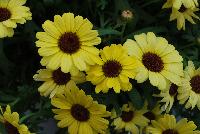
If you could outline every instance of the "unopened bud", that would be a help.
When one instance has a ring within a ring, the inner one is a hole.
[[[133,16],[133,12],[129,10],[125,10],[121,12],[123,13],[121,15],[123,19],[128,20],[132,20]]]

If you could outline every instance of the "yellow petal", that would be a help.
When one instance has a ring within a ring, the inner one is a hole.
[[[37,32],[36,37],[38,39],[45,42],[57,44],[58,40],[55,38],[49,35],[45,32]]]
[[[93,131],[90,125],[86,122],[82,122],[81,124],[80,122],[79,133],[77,134],[93,134]]]
[[[124,47],[128,50],[128,54],[132,56],[134,56],[141,60],[143,53],[140,48],[135,41],[134,41],[130,39],[129,39],[124,43]]]
[[[84,61],[79,53],[75,54],[73,54],[72,57],[74,65],[80,70],[82,71],[86,70],[86,65],[85,61]]]
[[[77,121],[75,121],[69,126],[68,131],[70,134],[78,134],[79,127],[80,123]]]
[[[72,61],[71,56],[67,54],[63,54],[61,60],[61,69],[63,72],[68,73],[70,70],[72,65]]]
[[[46,47],[42,48],[39,48],[38,51],[39,55],[42,56],[49,56],[54,54],[60,51],[61,50],[57,47]]]
[[[147,43],[147,38],[146,34],[143,33],[139,35],[135,35],[134,37],[137,43],[143,52],[143,53],[147,51],[148,51],[149,47],[149,45]]]
[[[66,27],[65,31],[68,32],[74,32],[74,14],[72,13],[64,13],[62,17],[63,17],[65,25],[65,29]]]
[[[47,67],[53,70],[58,69],[60,67],[61,63],[61,59],[63,54],[59,52],[54,55],[53,56],[50,60],[47,65]]]
[[[55,26],[53,22],[48,20],[47,21],[46,20],[42,26],[46,33],[47,31],[48,34],[49,35],[57,39],[59,38],[61,34]]]
[[[59,15],[55,15],[54,18],[54,23],[56,27],[60,32],[61,34],[62,32],[62,34],[66,32],[65,22],[64,22],[63,18]]]

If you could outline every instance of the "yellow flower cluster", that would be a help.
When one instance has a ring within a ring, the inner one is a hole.
[[[107,55],[108,48],[110,52],[110,47],[105,49],[106,53],[105,54],[95,47],[94,46],[101,43],[101,39],[98,35],[97,30],[92,30],[93,26],[89,20],[80,16],[76,16],[72,13],[64,13],[62,16],[56,15],[53,22],[48,20],[42,25],[45,32],[38,32],[36,36],[38,40],[36,44],[39,48],[38,52],[42,57],[41,64],[47,68],[45,69],[41,69],[32,77],[37,81],[41,81],[45,82],[38,89],[41,95],[46,97],[50,96],[52,105],[57,108],[52,110],[56,114],[55,119],[59,120],[57,125],[61,128],[68,127],[68,132],[71,134],[91,134],[104,133],[108,127],[109,121],[105,118],[110,116],[110,112],[106,111],[106,106],[94,101],[90,95],[86,95],[84,91],[79,89],[76,84],[81,83],[86,81],[86,77],[84,71],[90,73],[87,78],[95,79],[93,83],[101,84],[101,81],[107,81],[106,77],[102,77],[101,70],[100,70],[97,76],[97,71],[104,65],[105,70],[108,74],[110,79],[110,85],[105,87],[104,89],[100,88],[95,89],[98,93],[102,89],[105,93],[109,88],[114,87],[116,91],[120,91],[121,87],[125,87],[130,90],[131,85],[128,79],[129,76],[134,78],[134,73],[129,74],[129,70],[136,65],[128,55],[125,49],[121,49],[120,45],[113,45],[114,55]],[[123,63],[123,73],[120,78],[112,79],[112,76],[118,76],[122,69],[122,65]],[[119,70],[113,72],[109,72],[113,65]],[[98,57],[100,53],[102,57]],[[93,72],[96,72],[94,75]]]
[[[164,102],[165,104],[164,106],[163,104],[162,110],[168,112],[170,111],[172,107],[174,102],[176,99],[180,101],[178,102],[181,104],[185,104],[185,107],[186,109],[191,108],[191,109],[195,108],[196,105],[199,110],[200,110],[200,72],[200,68],[196,69],[192,61],[189,61],[187,66],[184,71],[184,75],[181,79],[181,84],[179,85],[169,82],[167,85],[166,89],[161,91],[162,92],[158,95],[154,95],[163,99],[159,102]]]
[[[196,129],[194,122],[183,119],[177,121],[173,115],[166,114],[162,115],[165,110],[168,113],[171,109],[175,100],[176,99],[187,108],[193,108],[197,107],[200,111],[200,68],[196,69],[192,61],[188,61],[188,65],[183,71],[183,58],[173,45],[169,44],[165,38],[157,36],[152,32],[138,34],[133,37],[135,39],[128,39],[122,44],[107,44],[102,50],[95,47],[102,42],[97,30],[93,30],[93,24],[87,19],[80,16],[76,16],[72,13],[65,13],[61,16],[56,14],[53,21],[47,20],[42,26],[45,32],[39,32],[35,35],[37,39],[36,44],[39,54],[42,58],[40,62],[46,69],[40,69],[33,77],[35,81],[43,81],[42,85],[38,89],[41,96],[50,97],[53,107],[54,118],[58,121],[57,125],[61,128],[67,127],[70,134],[102,134],[108,132],[109,122],[108,117],[111,117],[112,125],[116,131],[127,131],[133,134],[145,133],[148,134],[200,134]],[[148,105],[146,101],[143,108],[139,110],[134,107],[130,102],[122,106],[121,113],[117,115],[117,112],[113,109],[110,113],[104,104],[100,104],[82,90],[78,88],[78,84],[88,81],[92,83],[95,87],[95,91],[97,94],[101,92],[106,93],[114,91],[116,93],[130,91],[134,88],[130,80],[136,80],[138,84],[147,81],[160,90],[160,94],[154,96],[162,98],[159,103],[165,103],[162,107],[158,104],[152,109],[148,109]],[[13,29],[17,27],[17,23],[24,24],[27,20],[31,20],[31,13],[29,8],[24,6],[27,0],[2,0],[0,3],[0,38],[13,36],[14,32]],[[185,29],[185,19],[195,25],[193,18],[200,19],[194,12],[198,11],[198,4],[197,0],[168,0],[163,6],[163,8],[172,8],[172,13],[170,17],[170,21],[177,19],[177,29]],[[0,107],[1,112],[0,119],[8,133],[30,134],[28,128],[23,124],[19,124],[19,115],[15,112],[11,112],[10,106],[7,106],[5,111]]]
[[[196,24],[193,19],[194,18],[198,19],[199,21],[200,19],[197,15],[196,16],[194,12],[199,11],[198,5],[199,7],[198,0],[167,0],[167,1],[163,6],[163,8],[171,8],[172,12],[170,16],[170,21],[177,20],[177,26],[178,30],[182,30],[181,29],[185,30],[185,22],[186,24],[185,20],[186,20],[193,24]]]
[[[165,115],[157,120],[153,120],[151,126],[147,127],[147,133],[152,134],[199,134],[200,132],[200,131],[194,129],[198,128],[197,127],[194,123],[193,121],[189,121],[185,118],[182,119],[178,121],[176,121],[176,119],[173,115],[165,114]]]
[[[161,101],[165,103],[160,110],[159,104],[152,110],[147,110],[147,103],[142,110],[135,109],[131,103],[123,105],[120,117],[113,109],[111,118],[116,131],[130,131],[134,134],[137,134],[141,131],[153,133],[159,129],[156,121],[160,122],[172,120],[171,122],[173,126],[166,126],[160,127],[164,130],[160,134],[169,132],[181,132],[178,134],[184,134],[185,128],[179,130],[175,130],[177,126],[174,122],[174,116],[166,115],[159,121],[162,111],[169,112],[172,107],[176,96],[183,105],[187,100],[186,108],[200,106],[200,100],[198,94],[200,88],[198,87],[200,78],[198,71],[191,71],[195,68],[186,68],[191,74],[184,73],[183,68],[183,59],[173,45],[169,44],[165,38],[156,36],[153,32],[144,33],[134,36],[134,39],[129,39],[123,44],[113,44],[106,46],[100,50],[94,47],[102,42],[96,30],[92,30],[93,26],[90,21],[80,16],[75,16],[71,13],[64,13],[62,16],[56,15],[53,22],[48,20],[42,25],[45,32],[38,32],[36,36],[38,40],[36,43],[39,55],[42,56],[41,64],[47,69],[40,69],[34,77],[35,80],[44,82],[38,89],[42,96],[50,96],[52,105],[56,107],[53,111],[56,114],[55,119],[59,120],[58,126],[62,128],[67,127],[70,134],[83,134],[104,133],[108,130],[109,121],[104,118],[110,116],[110,112],[106,111],[106,106],[94,101],[90,95],[86,95],[84,91],[79,89],[76,84],[89,81],[95,86],[95,92],[98,93],[100,92],[107,93],[110,89],[117,93],[121,91],[128,91],[132,90],[131,79],[135,79],[139,84],[149,80],[151,84],[160,90],[160,94],[154,96],[163,97]],[[187,128],[187,132],[196,133],[194,125]],[[182,122],[183,125],[188,124],[185,118]],[[152,123],[151,127],[147,126]]]
[[[120,116],[117,116],[115,110],[112,111],[111,118],[113,121],[111,125],[115,127],[114,128],[118,133],[122,132],[130,132],[133,134],[200,134],[200,131],[196,130],[197,126],[195,125],[193,121],[189,121],[185,118],[181,119],[182,120],[176,121],[175,115],[164,114],[163,116],[159,105],[156,105],[152,110],[148,110],[147,103],[145,104],[143,108],[139,110],[135,109],[131,103],[127,104],[122,105],[122,112]]]

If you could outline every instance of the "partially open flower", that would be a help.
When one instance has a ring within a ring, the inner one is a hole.
[[[19,114],[16,112],[12,112],[10,107],[8,104],[5,110],[5,112],[1,107],[0,105],[0,123],[3,123],[6,131],[7,133],[8,134],[31,134],[28,129],[28,127],[24,124],[19,124]],[[0,134],[2,134],[1,131]]]

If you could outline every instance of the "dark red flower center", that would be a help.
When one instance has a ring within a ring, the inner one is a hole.
[[[200,75],[197,75],[193,77],[192,78],[190,81],[190,84],[192,88],[192,89],[195,93],[200,94]]]
[[[155,120],[156,119],[155,114],[150,111],[148,112],[147,112],[144,114],[143,115],[148,119],[151,121],[151,120]]]
[[[6,122],[4,123],[7,134],[19,134],[18,129],[8,122]]]
[[[170,129],[168,129],[163,132],[161,133],[164,134],[179,134],[176,130]]]
[[[11,12],[6,8],[0,8],[0,22],[6,21],[7,20],[11,18]]]
[[[58,44],[59,44],[59,48],[64,52],[70,54],[76,53],[80,48],[81,44],[80,45],[79,37],[74,33],[70,32],[68,33],[64,33],[60,38]]]
[[[86,121],[90,118],[90,114],[88,110],[83,106],[79,104],[76,104],[72,106],[71,109],[71,115],[77,120],[81,122]]]
[[[133,119],[134,115],[134,112],[133,111],[125,112],[127,111],[122,111],[121,118],[124,122],[129,122]]]
[[[164,66],[164,64],[161,58],[162,57],[160,57],[156,54],[149,52],[147,53],[145,53],[142,58],[142,62],[145,67],[149,70],[153,72],[161,72],[163,70]]]
[[[68,83],[71,79],[71,74],[70,73],[66,73],[62,72],[60,68],[58,69],[52,72],[54,73],[51,75],[53,75],[53,79],[56,84],[60,85],[64,85]]]
[[[178,11],[182,13],[186,11],[187,9],[183,4]]]
[[[122,70],[122,66],[121,65],[118,61],[112,60],[107,61],[102,67],[102,71],[103,70],[105,76],[108,77],[118,77],[119,73],[120,74]]]
[[[177,93],[178,86],[177,85],[172,83],[169,90],[169,94],[172,96],[175,96]]]

